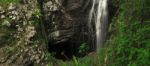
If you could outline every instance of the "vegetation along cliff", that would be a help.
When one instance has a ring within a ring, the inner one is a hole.
[[[150,7],[150,0],[0,0],[0,66],[150,66]]]

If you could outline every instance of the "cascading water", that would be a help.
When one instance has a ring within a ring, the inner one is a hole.
[[[91,22],[93,22],[94,20],[95,24],[95,28],[96,32],[95,30],[96,34],[95,32],[96,36],[96,48],[95,46],[97,52],[99,49],[100,49],[106,38],[107,31],[108,19],[107,3],[108,0],[93,0],[92,7],[89,14],[89,28],[91,28],[91,24],[90,26]]]

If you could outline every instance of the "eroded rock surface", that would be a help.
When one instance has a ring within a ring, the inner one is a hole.
[[[47,36],[49,43],[50,50],[52,47],[59,48],[58,46],[60,46],[64,45],[65,47],[57,50],[58,49],[54,49],[51,51],[60,51],[59,53],[63,52],[63,49],[66,48],[66,45],[71,49],[74,49],[70,52],[73,52],[73,54],[77,54],[79,49],[79,46],[83,43],[90,44],[91,42],[91,37],[89,37],[88,22],[89,11],[91,7],[91,0],[50,0],[46,2],[42,2],[44,3],[43,6],[44,19],[45,27],[47,35]],[[67,50],[65,50],[66,52],[67,54]],[[71,46],[68,46],[69,45]]]
[[[28,4],[19,4],[15,5],[12,3],[6,7],[2,9],[0,9],[0,31],[0,46],[1,44],[0,51],[0,66],[45,66],[47,65],[46,56],[46,49],[47,51],[45,44],[42,40],[40,36],[40,30],[38,30],[40,22],[40,18],[39,20],[40,14],[40,9],[37,7],[39,6],[37,1],[35,0],[27,0],[29,1]]]
[[[55,42],[52,44],[55,44],[68,41],[71,39],[76,38],[78,38],[74,35],[80,35],[82,33],[87,33],[87,25],[88,15],[89,9],[86,7],[90,4],[90,0],[87,0],[85,3],[85,0],[79,0],[81,1],[75,0],[58,0],[56,1],[49,1],[44,3],[43,9],[45,21],[46,29],[46,33],[47,31],[48,37],[50,42]],[[80,39],[79,37],[78,39]]]

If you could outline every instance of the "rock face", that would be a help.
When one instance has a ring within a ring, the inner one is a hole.
[[[0,57],[4,57],[0,59],[0,66],[10,66],[13,62],[14,66],[18,65],[21,66],[46,66],[47,64],[46,55],[44,55],[48,52],[46,51],[47,49],[43,41],[43,37],[41,40],[41,33],[42,34],[47,38],[48,42],[48,48],[49,52],[56,52],[56,57],[59,58],[63,59],[67,59],[72,57],[72,55],[78,55],[80,48],[78,47],[82,45],[80,44],[86,44],[90,46],[90,50],[91,49],[93,44],[94,44],[95,32],[94,28],[94,24],[90,27],[93,27],[93,32],[90,31],[88,27],[88,22],[89,12],[91,8],[92,4],[92,0],[21,0],[22,4],[17,5],[19,6],[14,6],[11,3],[7,10],[5,10],[0,5],[0,20],[2,24],[0,24],[0,27],[4,25],[4,28],[11,29],[3,32],[0,31],[0,38],[1,42],[0,53]],[[9,36],[5,36],[5,32],[9,32]],[[2,41],[1,37],[5,37],[4,39],[9,41]],[[10,36],[11,36],[10,40],[9,37]],[[7,52],[9,53],[11,54],[7,54]],[[10,18],[9,19],[9,20],[6,19]]]
[[[56,0],[54,1],[50,0],[46,2],[44,2],[43,6],[44,20],[47,37],[49,41],[49,46],[52,51],[59,51],[51,48],[59,48],[58,46],[61,45],[68,45],[64,47],[60,49],[59,49],[60,53],[62,49],[67,47],[73,50],[69,52],[77,53],[79,49],[78,47],[83,43],[85,43],[89,44],[90,42],[91,41],[87,38],[93,39],[91,38],[90,38],[88,34],[89,34],[88,29],[88,22],[87,24],[89,12],[91,5],[91,0],[60,0]],[[67,50],[66,51],[67,53]]]

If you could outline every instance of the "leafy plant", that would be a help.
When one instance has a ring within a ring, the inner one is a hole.
[[[88,43],[82,43],[80,47],[79,48],[79,53],[84,53],[88,52],[89,48],[90,47],[86,44]]]

